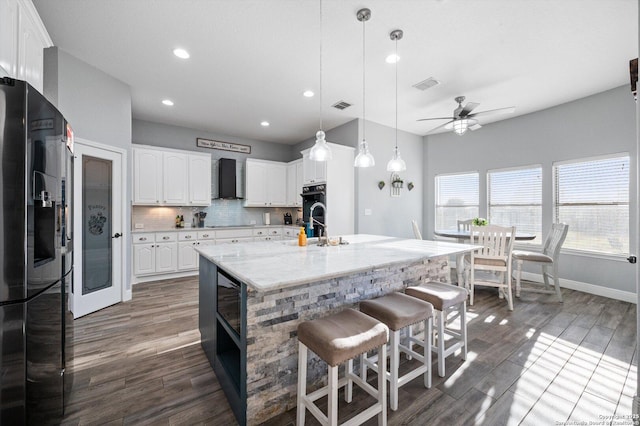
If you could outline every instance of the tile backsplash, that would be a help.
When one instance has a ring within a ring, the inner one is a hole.
[[[192,224],[195,212],[202,211],[208,212],[205,221],[205,226],[242,226],[255,224],[256,225],[264,225],[263,213],[270,213],[270,224],[275,225],[284,224],[283,213],[291,213],[294,223],[297,217],[302,217],[301,209],[291,208],[245,208],[243,200],[219,200],[212,200],[212,204],[208,207],[172,207],[138,206],[132,206],[132,225],[136,231],[135,224],[144,224],[144,230],[160,230],[175,227],[175,215],[184,215],[185,224]]]

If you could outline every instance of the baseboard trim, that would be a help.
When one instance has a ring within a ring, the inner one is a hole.
[[[132,276],[132,281],[131,281],[133,285],[141,283],[178,278],[193,276],[198,275],[198,270],[194,270],[190,271],[180,272],[174,273],[160,274],[141,276]]]
[[[560,278],[560,287],[580,291],[595,295],[623,301],[635,304],[638,302],[635,293],[614,289],[592,284]],[[544,282],[541,274],[538,274],[526,272],[522,272],[522,279],[540,283]]]

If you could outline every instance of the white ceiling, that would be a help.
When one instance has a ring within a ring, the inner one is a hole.
[[[495,117],[501,119],[529,113],[629,83],[628,61],[638,56],[638,0],[324,0],[323,5],[323,114],[325,131],[362,116],[362,24],[356,20],[356,11],[367,6],[373,15],[366,25],[366,120],[395,127],[395,68],[383,59],[395,49],[388,33],[400,27],[405,36],[398,44],[398,128],[422,136],[442,122],[416,122],[418,118],[450,116],[456,105],[452,98],[459,95],[480,104],[476,112],[515,105],[516,114]],[[320,31],[319,0],[32,0],[56,46],[131,86],[133,117],[246,138],[291,144],[313,137],[319,126],[319,59]],[[423,92],[411,86],[433,75],[442,84]],[[191,52],[191,60],[180,60],[171,53],[178,46]],[[354,105],[342,112],[330,106],[341,99]],[[304,98],[301,93],[308,88],[317,92],[315,98]],[[160,103],[167,97],[176,103],[170,108]],[[260,127],[261,120],[269,120],[271,127]]]

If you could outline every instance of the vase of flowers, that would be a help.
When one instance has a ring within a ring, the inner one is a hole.
[[[472,224],[475,226],[484,226],[488,225],[488,221],[484,218],[477,217],[473,219]]]

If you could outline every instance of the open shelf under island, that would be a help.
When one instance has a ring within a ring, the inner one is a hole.
[[[408,239],[359,234],[342,237],[350,244],[322,247],[311,244],[301,248],[292,240],[210,246],[198,248],[200,255],[199,300],[199,323],[202,346],[219,380],[240,425],[261,423],[294,407],[296,402],[297,358],[297,327],[299,323],[333,313],[348,307],[356,307],[359,301],[373,298],[430,280],[445,282],[450,280],[449,256],[472,251],[476,246],[446,242]],[[308,375],[312,387],[322,381],[327,369],[321,361],[309,364]]]

